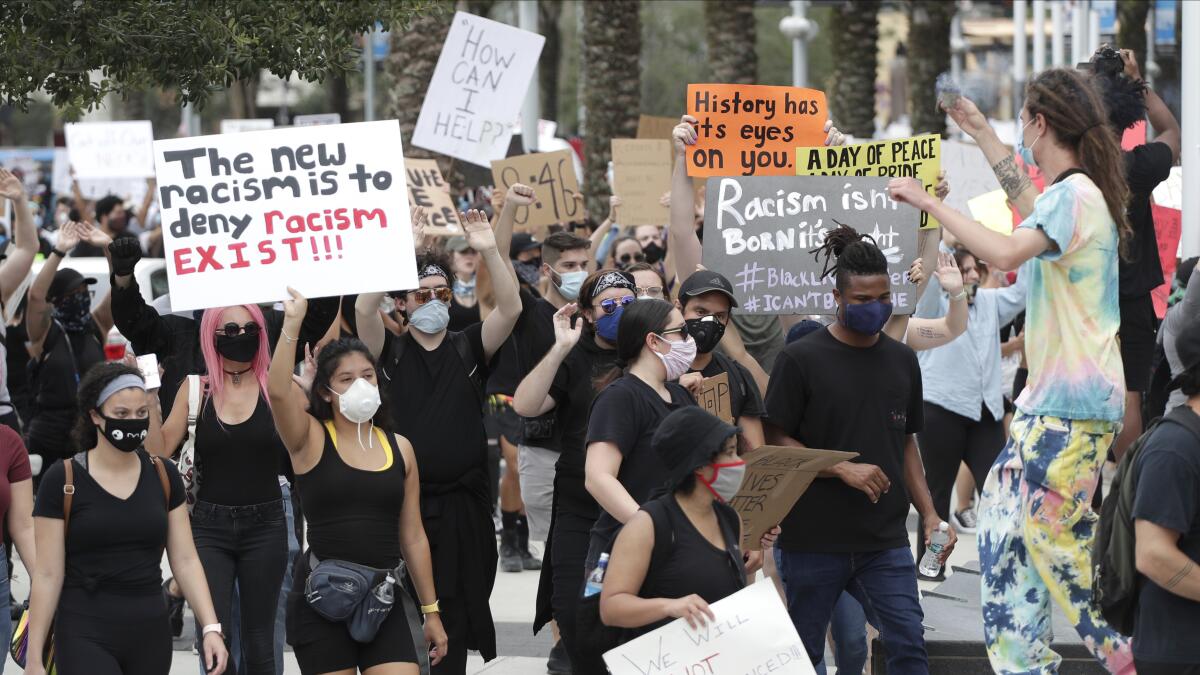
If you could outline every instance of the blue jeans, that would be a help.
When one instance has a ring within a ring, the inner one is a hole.
[[[783,576],[789,613],[814,665],[823,659],[825,635],[836,605],[843,592],[847,592],[860,603],[869,622],[878,628],[888,654],[887,671],[889,675],[927,674],[928,664],[922,628],[923,613],[919,603],[915,564],[910,549],[903,547],[878,552],[835,554],[782,551],[780,569]]]
[[[868,652],[866,630],[866,616],[861,604],[847,592],[843,591],[839,597],[835,605],[830,626],[830,633],[834,642],[835,662],[839,675],[862,675],[866,664]],[[776,566],[785,585],[787,579],[782,573],[783,566],[781,548],[772,548]],[[822,660],[813,667],[818,675],[826,675],[827,671],[824,655]]]

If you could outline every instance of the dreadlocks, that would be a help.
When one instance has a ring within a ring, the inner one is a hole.
[[[850,276],[888,275],[887,260],[872,237],[866,234],[861,234],[852,228],[835,220],[838,227],[826,235],[822,245],[810,251],[818,261],[824,256],[822,279],[834,273],[836,286],[839,291],[845,291]]]

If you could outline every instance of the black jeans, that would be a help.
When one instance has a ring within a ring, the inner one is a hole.
[[[929,402],[924,402],[924,429],[917,435],[928,487],[934,506],[940,517],[949,518],[952,492],[960,463],[966,463],[974,479],[976,492],[981,491],[991,467],[1005,444],[1003,422],[994,419],[985,405],[982,409],[981,419],[977,422]],[[916,559],[919,563],[924,553],[924,522],[918,528]]]
[[[246,506],[224,506],[197,501],[192,514],[192,528],[196,547],[206,575],[218,619],[224,626],[229,623],[235,580],[239,588],[242,652],[246,675],[275,675],[274,648],[275,614],[287,561],[287,530],[283,501]],[[238,675],[237,666],[231,662],[226,672]]]
[[[596,519],[580,515],[560,507],[555,515],[551,539],[552,581],[553,586],[552,599],[553,615],[558,625],[562,643],[573,664],[583,664],[583,656],[579,649],[579,638],[576,626],[578,607],[584,581],[584,566],[590,540],[590,530]]]

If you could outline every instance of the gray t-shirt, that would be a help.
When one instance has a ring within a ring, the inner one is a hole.
[[[1200,313],[1200,266],[1196,266],[1191,275],[1183,299],[1168,310],[1158,333],[1158,340],[1163,346],[1165,355],[1169,365],[1172,379],[1177,376],[1184,370],[1176,346],[1177,335],[1188,319]],[[1170,393],[1166,410],[1168,412],[1185,403],[1186,399],[1181,390],[1177,388]]]

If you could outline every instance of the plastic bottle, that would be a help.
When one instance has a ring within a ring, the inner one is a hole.
[[[941,569],[940,555],[949,541],[949,525],[945,522],[940,522],[937,531],[932,534],[930,543],[921,560],[918,570],[921,575],[929,577],[935,577],[940,573]]]
[[[108,333],[104,347],[105,356],[107,361],[121,361],[125,356],[127,345],[127,341],[114,326]]]
[[[597,595],[601,592],[603,580],[606,570],[609,557],[609,553],[602,553],[596,567],[591,573],[588,578],[585,586],[584,597],[588,597]]]

